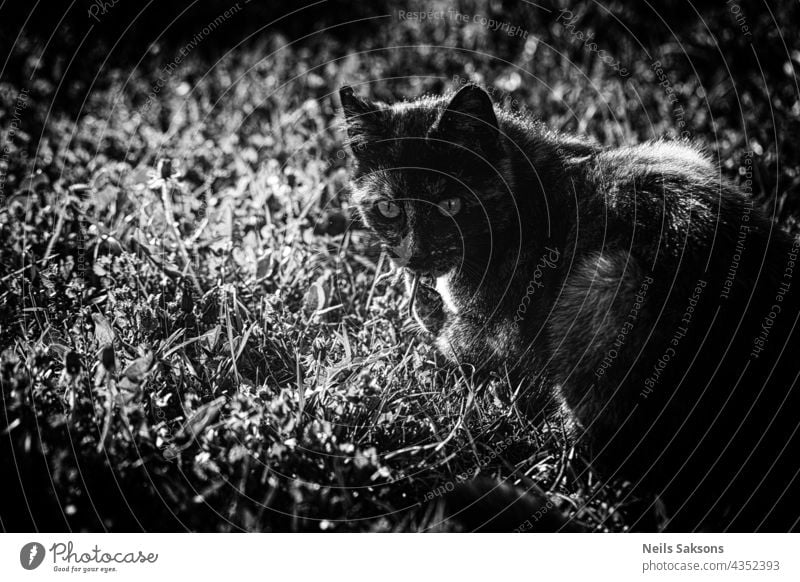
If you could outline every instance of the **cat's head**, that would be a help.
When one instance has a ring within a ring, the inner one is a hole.
[[[453,96],[429,97],[390,105],[359,98],[350,87],[342,87],[340,94],[350,146],[354,155],[353,200],[367,226],[378,235],[394,260],[412,271],[438,276],[455,269],[478,268],[516,212],[503,134],[489,94],[474,85],[467,85]]]

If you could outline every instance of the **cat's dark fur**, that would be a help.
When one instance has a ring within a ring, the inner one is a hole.
[[[452,96],[431,97],[389,105],[358,98],[348,86],[339,92],[355,157],[352,193],[363,219],[408,271],[436,278],[436,285],[422,285],[415,299],[415,317],[434,336],[438,348],[458,364],[519,377],[547,376],[555,398],[575,419],[580,439],[605,475],[629,478],[639,490],[658,495],[666,505],[669,529],[797,530],[800,482],[797,332],[799,275],[794,277],[796,243],[779,230],[725,179],[707,155],[689,143],[662,140],[613,150],[556,132],[495,105],[481,88],[470,84]],[[441,211],[443,202],[458,198],[461,209],[451,216]],[[388,218],[375,206],[380,200],[394,202]]]

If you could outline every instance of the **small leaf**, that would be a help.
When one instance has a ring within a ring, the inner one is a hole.
[[[167,158],[163,158],[158,160],[157,165],[157,172],[161,179],[166,180],[172,178],[174,174],[173,163],[171,159]]]
[[[103,366],[106,370],[111,371],[116,368],[116,361],[114,349],[112,345],[108,344],[101,350],[100,361]]]
[[[81,361],[79,355],[74,351],[70,350],[66,355],[65,360],[65,368],[67,373],[72,376],[75,376],[79,374],[81,370]]]
[[[154,358],[152,352],[148,352],[134,361],[124,370],[123,374],[127,379],[137,384],[142,382],[152,366]]]
[[[117,384],[117,388],[121,391],[129,393],[134,393],[138,392],[139,388],[139,383],[129,379],[128,377],[123,377]]]
[[[218,418],[220,412],[226,401],[226,397],[221,396],[199,407],[185,422],[180,430],[179,436],[186,438],[194,438],[201,433],[213,422]]]
[[[98,388],[103,385],[103,381],[104,382],[108,373],[108,371],[103,364],[97,366],[95,373],[94,382],[94,386]]]
[[[185,284],[182,292],[181,303],[181,308],[184,312],[188,314],[192,313],[194,305],[194,298],[192,294],[192,290],[190,284]]]
[[[271,275],[274,269],[274,265],[275,261],[273,253],[269,252],[256,260],[256,278],[261,279],[270,275]]]
[[[203,335],[209,350],[213,351],[219,340],[221,333],[221,325],[216,325],[216,326]]]
[[[105,316],[99,313],[92,314],[92,316],[95,326],[94,334],[99,346],[113,345],[115,334],[111,325]]]
[[[312,284],[307,291],[305,298],[305,307],[308,312],[311,313],[322,310],[326,307],[328,300],[328,296],[324,279],[321,278]]]

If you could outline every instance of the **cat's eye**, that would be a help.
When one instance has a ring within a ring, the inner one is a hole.
[[[385,200],[377,202],[376,206],[380,214],[386,218],[391,219],[397,218],[401,212],[399,205],[391,201]]]
[[[460,198],[451,198],[443,201],[438,204],[439,211],[448,216],[453,216],[460,211],[462,206],[462,202]]]

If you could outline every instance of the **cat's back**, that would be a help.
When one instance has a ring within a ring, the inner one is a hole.
[[[585,181],[578,193],[580,197],[577,228],[582,228],[590,245],[597,239],[619,249],[630,249],[633,255],[647,262],[655,261],[664,264],[697,260],[705,264],[718,263],[719,254],[727,255],[736,241],[743,224],[751,234],[752,251],[761,251],[770,231],[769,222],[753,205],[752,200],[741,193],[738,188],[724,177],[718,164],[698,146],[686,141],[656,140],[635,145],[598,151],[584,166],[583,176]]]
[[[621,218],[633,218],[632,213],[638,212],[640,217],[646,220],[651,212],[659,213],[662,208],[671,220],[688,220],[693,212],[696,219],[706,218],[714,209],[714,190],[719,191],[722,184],[720,174],[708,156],[699,148],[688,142],[657,140],[631,146],[602,150],[595,157],[589,171],[589,176],[596,190],[613,214],[619,214]]]

